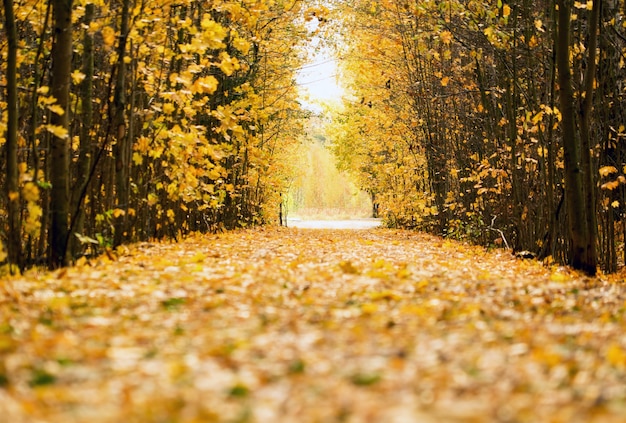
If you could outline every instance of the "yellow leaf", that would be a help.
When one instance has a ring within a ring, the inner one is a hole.
[[[626,353],[622,347],[616,343],[612,343],[607,349],[606,354],[606,358],[609,364],[615,367],[624,367],[626,364]]]
[[[213,94],[217,90],[218,84],[218,80],[213,76],[211,75],[206,77],[200,78],[194,82],[193,87],[193,92],[196,93]]]
[[[7,259],[7,253],[4,248],[3,243],[0,243],[0,263]]]
[[[612,191],[613,190],[619,187],[619,181],[610,181],[612,182],[608,182],[602,185],[601,184],[601,189],[610,190]]]
[[[374,292],[369,294],[371,299],[374,301],[379,300],[401,300],[402,296],[392,291],[388,290],[380,292]]]
[[[35,202],[39,200],[39,190],[38,186],[34,183],[29,181],[29,182],[25,183],[25,184],[22,190],[22,194],[24,198],[25,201],[30,202]]]
[[[358,274],[359,270],[349,261],[343,261],[339,263],[339,266],[342,271],[343,272],[347,274]]]
[[[173,223],[175,218],[175,213],[172,209],[168,209],[166,213],[167,216],[170,222]]]
[[[52,125],[45,125],[45,129],[57,137],[61,139],[67,139],[69,136],[68,130],[62,126]]]
[[[227,30],[218,23],[213,20],[210,14],[205,14],[201,22],[201,26],[203,30],[202,37],[202,41],[204,41],[210,49],[218,49],[224,47],[223,41],[227,35]]]
[[[147,200],[148,206],[153,206],[157,204],[158,202],[158,198],[155,194],[151,193],[149,193],[147,197]]]
[[[47,108],[52,112],[60,116],[62,116],[65,114],[65,110],[60,106],[58,104],[54,104],[52,105],[48,105]]]
[[[565,282],[569,280],[569,276],[568,275],[564,273],[559,271],[556,271],[552,273],[550,277],[550,280],[554,282]]]
[[[230,76],[237,70],[241,67],[237,59],[229,56],[225,51],[220,54],[221,63],[218,65],[220,69],[225,75]]]
[[[88,261],[86,257],[85,256],[81,256],[75,263],[74,265],[79,268],[84,267],[88,264]]]
[[[443,31],[440,35],[441,40],[445,45],[450,44],[451,41],[453,37],[451,32],[446,30],[447,31]]]
[[[143,164],[143,156],[138,152],[134,152],[132,158],[133,163],[138,166]]]
[[[19,194],[20,193],[11,191],[8,195],[10,201],[15,201],[19,199]]]
[[[119,216],[123,216],[127,213],[122,209],[117,208],[113,210],[113,217],[116,218],[121,217]]]
[[[511,8],[506,4],[505,4],[502,11],[503,17],[507,18],[509,17],[511,12]]]
[[[611,205],[614,208],[619,208],[620,204],[621,203],[617,200],[616,200],[612,202]]]
[[[443,77],[441,80],[441,84],[444,88],[445,87],[448,85],[450,78],[448,77]]]
[[[250,43],[246,40],[242,38],[238,37],[236,37],[233,41],[232,43],[234,48],[241,52],[243,55],[248,54],[250,47]]]
[[[168,115],[172,113],[176,110],[175,105],[170,102],[168,102],[163,104],[162,110],[164,114]]]
[[[116,36],[115,31],[112,27],[108,26],[107,26],[102,29],[101,33],[103,40],[104,44],[110,47],[114,45],[115,43]]]
[[[72,80],[75,85],[77,85],[79,84],[85,79],[86,75],[80,71],[79,70],[75,70],[71,75]]]
[[[365,303],[361,305],[361,310],[363,314],[372,314],[378,311],[378,305],[377,305],[373,303]]]
[[[613,166],[604,166],[599,169],[599,171],[600,175],[604,177],[614,173],[616,173],[619,171]]]

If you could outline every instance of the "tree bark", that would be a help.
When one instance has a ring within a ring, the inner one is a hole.
[[[81,85],[81,99],[82,109],[79,154],[76,179],[72,193],[71,205],[73,214],[70,229],[72,233],[83,233],[85,214],[83,206],[84,196],[90,177],[93,151],[91,130],[93,118],[93,104],[94,52],[94,44],[93,37],[87,30],[83,39],[83,72],[85,77]],[[88,26],[94,18],[95,4],[89,3],[85,8],[84,24]],[[70,235],[70,250],[73,255],[78,254],[80,247],[77,238]]]
[[[52,166],[51,181],[51,201],[50,206],[51,214],[49,267],[56,268],[67,265],[67,247],[69,235],[69,194],[70,178],[69,174],[70,152],[70,139],[69,133],[65,136],[54,136],[51,142],[51,150],[50,154]],[[51,93],[65,113],[51,113],[51,125],[61,127],[69,131],[69,101],[71,74],[72,50],[72,0],[51,0],[53,11],[53,26],[55,39],[52,49],[52,70]]]
[[[16,264],[21,268],[23,266],[21,238],[18,156],[18,108],[17,85],[17,32],[12,0],[4,0],[5,20],[5,28],[8,44],[7,67],[6,71],[7,85],[7,102],[8,116],[6,136],[6,149],[7,181],[6,188],[9,231],[8,238],[8,253],[9,263]]]
[[[124,211],[115,220],[114,246],[120,245],[126,237],[128,215],[127,217],[129,197],[129,167],[130,157],[129,140],[126,131],[126,120],[125,116],[126,100],[125,89],[126,91],[126,66],[125,61],[126,47],[129,28],[130,0],[123,0],[118,51],[117,76],[114,94],[114,104],[115,108],[114,123],[116,130],[116,142],[114,147],[115,163],[115,181],[117,202],[116,207]]]
[[[597,248],[598,226],[596,213],[595,176],[592,152],[594,147],[591,143],[591,134],[590,125],[593,106],[594,88],[596,80],[596,60],[598,40],[598,26],[601,1],[595,0],[590,14],[588,26],[589,36],[587,51],[588,55],[584,83],[585,97],[581,107],[580,116],[581,156],[584,179],[587,226],[588,233],[587,238],[587,260],[590,266],[597,267]]]
[[[576,132],[576,114],[570,62],[569,58],[571,7],[568,0],[558,0],[558,30],[557,55],[558,77],[560,89],[560,105],[562,117],[562,142],[564,151],[565,173],[565,195],[568,214],[570,245],[570,263],[572,267],[591,275],[596,274],[596,264],[589,250],[590,244],[587,215],[587,207],[585,203],[585,192],[583,180],[583,170],[581,166],[581,148],[579,139]]]

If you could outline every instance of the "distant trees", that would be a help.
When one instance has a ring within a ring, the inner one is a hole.
[[[469,239],[485,245],[510,245],[517,251],[528,250],[545,260],[571,264],[592,274],[598,265],[611,272],[624,262],[626,164],[623,152],[624,127],[623,56],[626,47],[624,29],[624,2],[558,2],[503,1],[484,3],[464,0],[411,2],[397,1],[373,2],[365,0],[343,4],[343,38],[348,40],[341,54],[344,74],[353,81],[354,98],[346,107],[343,130],[336,133],[335,148],[345,168],[357,173],[364,188],[376,193],[381,213],[390,225],[424,229],[449,237]]]

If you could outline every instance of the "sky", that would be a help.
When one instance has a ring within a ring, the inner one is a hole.
[[[340,102],[344,94],[344,90],[338,82],[338,72],[336,60],[329,51],[321,49],[314,55],[312,55],[311,61],[303,66],[299,71],[296,78],[301,94],[301,99],[305,107],[315,110],[321,110],[320,103],[335,102]]]

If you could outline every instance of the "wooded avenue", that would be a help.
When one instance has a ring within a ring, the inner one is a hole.
[[[624,1],[168,0],[157,4],[137,0],[4,0],[0,51],[5,59],[2,66],[0,200],[1,259],[10,272],[45,263],[52,269],[142,239],[179,239],[194,232],[209,233],[278,222],[282,203],[287,208],[314,183],[301,168],[306,143],[314,142],[333,153],[340,169],[351,177],[343,198],[355,189],[367,192],[371,206],[388,227],[407,228],[484,245],[530,252],[547,263],[567,264],[592,276],[599,270],[613,273],[624,265],[626,167],[622,145],[626,136]],[[344,94],[340,101],[308,107],[298,86],[298,72],[318,50],[330,55]]]

